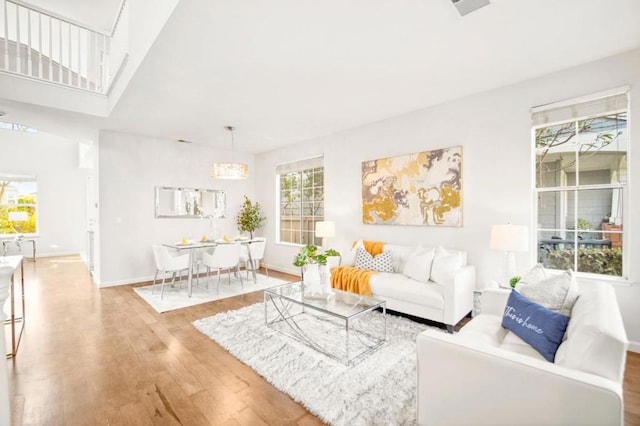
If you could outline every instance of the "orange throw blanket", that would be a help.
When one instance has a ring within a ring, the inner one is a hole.
[[[374,241],[369,241],[363,240],[364,247],[366,251],[370,253],[373,257],[383,252],[384,244],[386,243],[382,242]],[[354,247],[357,242],[354,242],[353,245]]]
[[[372,295],[369,282],[371,275],[378,273],[375,271],[360,269],[350,266],[340,266],[331,269],[331,283],[332,287],[341,290],[368,296]]]
[[[370,287],[370,277],[378,272],[377,271],[367,270],[357,268],[350,266],[339,266],[331,269],[331,283],[332,287],[341,290],[368,296],[372,295]],[[365,249],[373,256],[382,253],[385,242],[367,241],[363,241]],[[356,242],[352,244],[355,246]]]

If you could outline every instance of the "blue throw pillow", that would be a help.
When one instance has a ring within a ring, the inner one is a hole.
[[[536,303],[529,300],[520,294],[516,290],[512,290],[507,303],[502,321],[502,326],[514,333],[529,344],[549,361],[553,363],[558,347],[562,342],[570,317],[548,309]]]

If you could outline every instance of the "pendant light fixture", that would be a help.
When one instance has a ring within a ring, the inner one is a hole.
[[[232,126],[225,126],[224,128],[231,133],[231,152],[232,162],[218,163],[213,163],[210,170],[212,178],[219,179],[244,179],[248,177],[248,165],[244,163],[233,162],[234,140],[233,131],[236,129]]]

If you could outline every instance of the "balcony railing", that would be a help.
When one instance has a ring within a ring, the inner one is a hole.
[[[10,0],[0,0],[0,48],[3,52],[0,56],[0,71],[45,81],[97,93],[106,94],[121,64],[126,56],[127,33],[126,25],[119,25],[123,19],[127,19],[124,1],[117,21],[111,34],[104,34],[64,19]]]

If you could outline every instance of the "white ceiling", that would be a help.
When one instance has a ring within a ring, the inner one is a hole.
[[[116,130],[171,139],[186,139],[210,145],[229,146],[229,136],[222,126],[235,125],[236,150],[260,152],[301,140],[311,139],[475,93],[535,77],[628,50],[640,47],[640,0],[493,0],[490,5],[461,18],[450,0],[234,0],[184,0],[180,2],[104,126]],[[38,3],[73,6],[78,19],[102,26],[97,6],[120,5],[118,0],[52,0]]]

